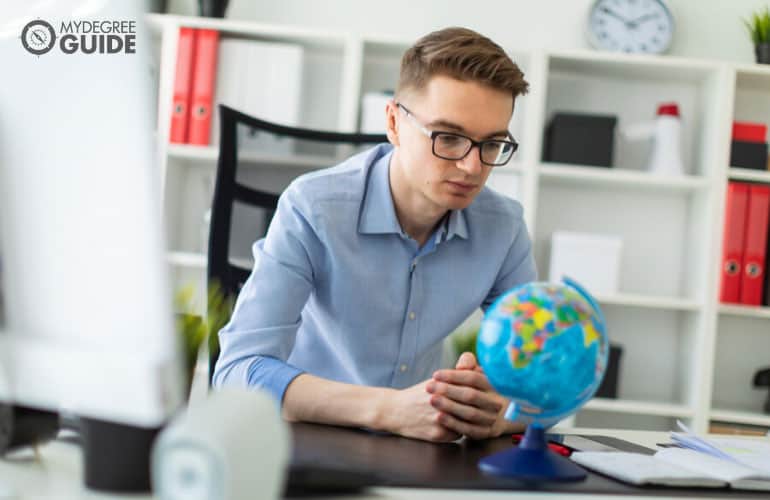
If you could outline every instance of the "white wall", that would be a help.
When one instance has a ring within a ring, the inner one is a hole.
[[[434,29],[454,25],[461,25],[480,31],[507,48],[526,50],[541,48],[588,48],[584,33],[586,14],[593,0],[391,0],[383,1],[361,0],[230,0],[228,17],[343,31],[414,38]],[[677,20],[677,30],[670,54],[702,58],[710,58],[753,63],[753,48],[741,20],[757,9],[770,4],[770,0],[668,0]],[[194,14],[197,0],[170,0],[170,9],[176,13]]]

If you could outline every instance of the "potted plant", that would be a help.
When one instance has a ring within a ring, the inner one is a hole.
[[[176,293],[175,302],[177,311],[176,318],[176,329],[179,334],[183,351],[186,380],[186,395],[190,393],[200,349],[204,343],[208,339],[209,348],[218,348],[217,333],[229,320],[233,306],[233,299],[222,292],[222,288],[216,284],[209,284],[208,295],[207,314],[205,318],[195,312],[195,290],[193,286],[189,285],[182,288]]]
[[[749,20],[743,20],[755,46],[756,62],[763,64],[770,64],[770,8],[765,6],[765,9],[753,13]]]

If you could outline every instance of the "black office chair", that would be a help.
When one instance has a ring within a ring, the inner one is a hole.
[[[244,170],[238,168],[249,163],[269,164],[268,155],[243,150],[250,144],[269,153],[276,164],[282,164],[281,156],[275,153],[275,148],[286,150],[292,149],[296,152],[311,152],[321,158],[326,156],[331,160],[325,165],[320,159],[317,166],[311,161],[302,162],[305,169],[312,169],[330,166],[335,162],[331,159],[338,155],[340,145],[360,146],[386,142],[385,134],[362,134],[330,132],[284,126],[258,119],[223,105],[219,105],[220,127],[220,147],[212,205],[208,249],[208,277],[209,291],[215,288],[221,291],[221,297],[209,295],[209,312],[223,300],[228,304],[232,303],[250,274],[249,264],[244,264],[245,251],[239,256],[232,256],[232,250],[236,243],[234,236],[245,237],[249,244],[265,235],[278,203],[279,194],[290,179],[283,179],[280,186],[274,185],[272,189],[257,189],[249,185],[248,176],[242,174]],[[215,364],[219,356],[218,331],[212,331],[209,340],[209,385],[212,379]],[[243,233],[239,235],[234,230],[234,215],[236,211],[253,219]],[[295,169],[289,176],[297,176]]]

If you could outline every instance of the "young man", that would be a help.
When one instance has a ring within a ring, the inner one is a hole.
[[[496,297],[514,286],[537,279],[521,205],[484,187],[492,168],[505,168],[517,146],[508,130],[516,97],[528,91],[522,72],[496,43],[468,29],[449,28],[425,36],[404,54],[396,96],[386,109],[388,144],[380,145],[339,165],[298,178],[284,192],[266,237],[254,244],[255,268],[240,294],[230,323],[219,333],[221,352],[214,375],[214,384],[264,387],[281,402],[286,419],[372,428],[432,441],[493,437],[516,428],[502,417],[508,402],[494,391],[471,353],[464,353],[454,370],[439,370],[443,339],[479,306],[487,308]]]

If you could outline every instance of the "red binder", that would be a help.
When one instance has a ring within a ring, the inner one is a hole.
[[[169,138],[171,143],[186,143],[188,132],[188,118],[191,98],[192,68],[195,44],[195,30],[191,28],[180,28],[177,52],[176,67]]]
[[[724,303],[740,303],[741,282],[743,265],[743,257],[745,234],[745,225],[748,202],[748,185],[741,183],[729,182],[727,191],[725,224],[723,238],[722,274],[720,300]]]
[[[732,135],[732,140],[737,141],[750,142],[765,143],[765,140],[767,132],[767,125],[761,123],[743,122],[738,122],[733,122]]]
[[[762,304],[765,273],[765,261],[767,249],[768,221],[770,217],[770,186],[758,185],[749,185],[749,191],[744,253],[744,270],[741,285],[741,304],[757,306]]]
[[[192,95],[192,104],[190,110],[188,143],[199,145],[209,145],[210,135],[213,97],[216,78],[216,68],[219,34],[217,30],[199,29],[196,39],[196,44],[193,68]]]

